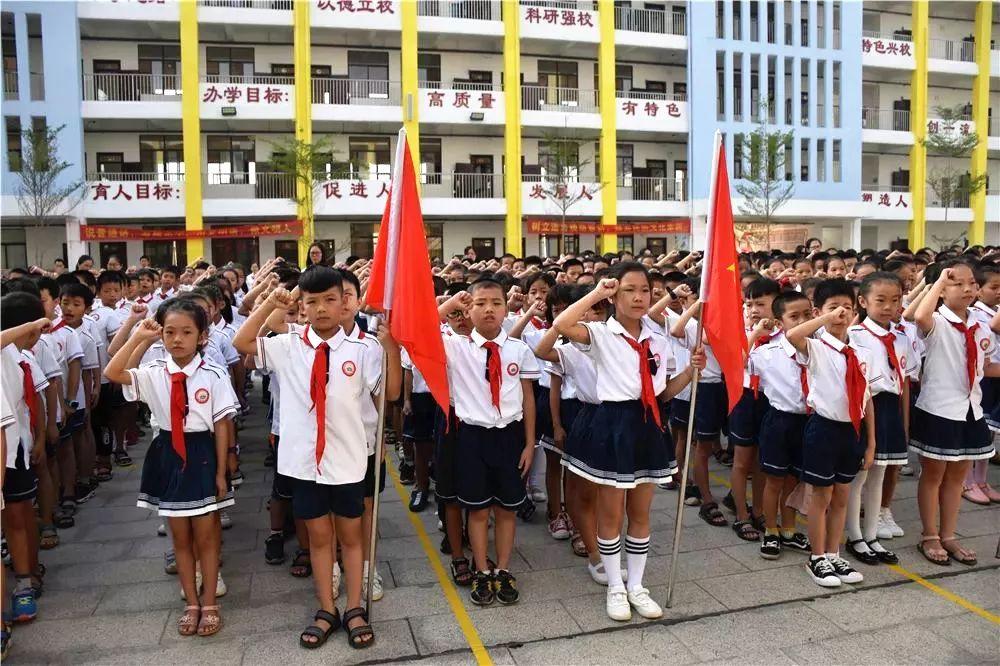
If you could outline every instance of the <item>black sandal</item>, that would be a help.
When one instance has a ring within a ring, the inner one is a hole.
[[[334,613],[330,613],[321,609],[316,612],[314,616],[314,621],[321,620],[327,622],[330,626],[325,630],[315,624],[308,626],[300,635],[300,645],[307,649],[315,649],[323,645],[334,632],[339,629],[342,623],[339,615],[339,611],[335,608]],[[315,641],[309,641],[305,637],[312,637],[316,639]]]
[[[451,560],[451,572],[453,580],[456,585],[464,587],[471,585],[473,577],[468,558],[463,557]]]
[[[117,451],[113,453],[113,460],[115,465],[119,467],[131,467],[133,464],[133,462],[129,455],[124,451],[118,452]]]
[[[698,514],[700,518],[710,525],[715,526],[726,526],[728,523],[718,506],[717,502],[709,502],[700,507]]]
[[[756,542],[760,540],[760,534],[756,528],[748,521],[737,521],[733,523],[732,528],[736,532],[737,536],[743,540]]]
[[[292,576],[300,578],[308,577],[312,575],[312,567],[308,549],[299,548],[296,553],[290,568],[290,572]]]
[[[362,649],[370,647],[374,644],[375,640],[374,630],[368,622],[367,614],[362,607],[357,607],[346,611],[343,617],[343,625],[348,634],[348,642],[351,647],[355,649]],[[363,619],[364,624],[351,628],[348,626],[350,621],[359,617]],[[366,641],[358,640],[367,636],[371,639]]]

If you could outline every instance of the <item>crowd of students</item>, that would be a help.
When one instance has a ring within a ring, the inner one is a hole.
[[[367,559],[375,488],[385,488],[385,462],[376,470],[380,398],[386,402],[386,441],[399,446],[399,480],[413,486],[408,509],[423,512],[435,498],[452,578],[477,605],[515,604],[520,596],[511,560],[518,525],[544,504],[548,534],[580,555],[593,582],[606,587],[606,613],[616,620],[663,615],[643,582],[655,492],[678,492],[708,525],[730,527],[769,560],[797,550],[812,581],[825,588],[862,582],[864,567],[900,561],[888,544],[903,533],[891,514],[898,477],[919,469],[920,554],[937,565],[976,564],[976,554],[956,538],[961,498],[980,504],[1000,502],[985,473],[994,453],[992,428],[1000,430],[1000,251],[996,248],[825,252],[813,241],[793,252],[757,252],[740,256],[748,348],[741,401],[730,411],[720,365],[698,325],[701,255],[687,252],[478,259],[471,250],[433,268],[452,405],[447,414],[438,408],[418,368],[364,301],[371,262],[355,257],[334,265],[315,244],[303,270],[278,258],[256,266],[129,267],[113,258],[100,270],[85,256],[74,271],[10,270],[2,283],[3,530],[12,576],[2,575],[3,656],[10,645],[14,623],[35,619],[46,573],[41,552],[59,545],[59,530],[74,526],[74,515],[118,469],[133,466],[127,450],[148,430],[153,438],[143,462],[137,506],[157,511],[173,541],[164,568],[178,575],[186,605],[176,628],[183,636],[210,636],[222,629],[221,531],[232,525],[226,512],[242,479],[238,443],[254,379],[261,381],[270,427],[268,463],[275,468],[264,557],[273,566],[286,562],[285,541],[297,539],[290,574],[314,579],[319,610],[298,639],[303,648],[319,648],[342,626],[352,648],[368,648],[376,638],[363,605],[371,577],[372,602],[383,597],[381,576]],[[709,482],[709,460],[731,467],[729,495],[717,501]],[[692,481],[682,489],[677,466],[690,464]],[[689,428],[694,445],[684,461]],[[345,613],[335,603],[344,588]]]

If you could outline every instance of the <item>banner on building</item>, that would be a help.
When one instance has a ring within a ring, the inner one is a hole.
[[[566,234],[601,234],[604,230],[600,221],[570,221],[564,222],[560,220],[529,218],[526,222],[527,232],[532,233],[549,235]],[[614,229],[616,233],[633,234],[690,234],[690,219],[678,219],[664,221],[642,222],[620,222]]]
[[[809,227],[801,225],[777,224],[770,225],[758,223],[735,223],[735,233],[739,252],[768,251],[772,249],[776,249],[787,252],[795,251],[796,246],[804,245],[810,231]]]
[[[302,235],[302,222],[298,220],[290,220],[255,224],[228,226],[219,226],[197,230],[187,230],[182,228],[152,229],[128,227],[113,225],[80,225],[81,241],[97,240],[180,240],[210,238],[244,238],[260,236],[287,235]]]

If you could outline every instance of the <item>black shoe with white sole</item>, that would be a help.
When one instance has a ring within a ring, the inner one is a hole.
[[[811,550],[811,544],[807,536],[796,531],[791,537],[780,536],[780,540],[782,548],[786,548],[803,552],[807,552]]]
[[[760,547],[760,554],[762,558],[770,560],[775,560],[779,558],[781,550],[781,545],[779,536],[775,534],[764,534],[761,546]]]
[[[825,587],[839,587],[842,583],[830,561],[825,557],[812,557],[807,564],[807,571],[814,582],[819,585]]]

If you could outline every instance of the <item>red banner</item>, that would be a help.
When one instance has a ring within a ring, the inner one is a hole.
[[[81,225],[81,240],[180,240],[206,238],[233,238],[281,235],[302,235],[302,222],[297,220],[231,226],[219,226],[197,230],[188,230],[181,228],[159,229],[148,229],[108,225]]]
[[[566,221],[547,219],[534,219],[528,218],[526,222],[528,232],[542,234],[601,234],[603,226],[600,221]],[[690,234],[690,219],[678,219],[665,221],[648,222],[620,223],[614,228],[617,233],[666,234]]]

